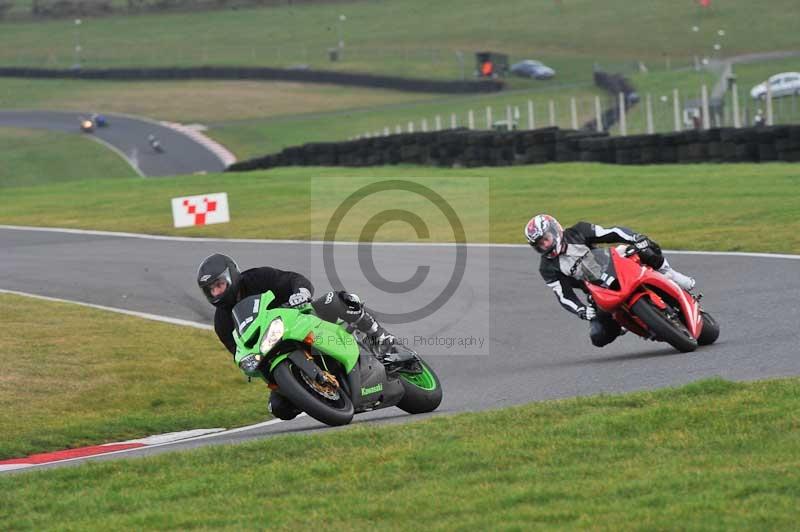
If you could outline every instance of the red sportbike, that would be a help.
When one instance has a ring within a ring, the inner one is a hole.
[[[579,265],[584,274],[584,283],[597,307],[609,313],[625,329],[645,338],[668,343],[681,352],[692,352],[700,345],[709,345],[719,337],[719,327],[716,321],[702,309],[697,298],[680,288],[676,283],[657,271],[641,263],[634,247],[619,246],[615,248],[590,250]]]

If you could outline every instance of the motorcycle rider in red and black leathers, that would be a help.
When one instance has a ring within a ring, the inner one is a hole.
[[[685,290],[693,290],[696,280],[671,268],[656,242],[627,228],[618,226],[608,228],[582,221],[564,230],[554,217],[546,214],[540,214],[533,217],[527,224],[524,231],[527,241],[541,256],[539,271],[546,284],[553,290],[563,308],[583,319],[591,321],[590,338],[593,345],[602,347],[610,343],[623,333],[622,328],[609,313],[595,307],[592,301],[584,304],[576,294],[574,288],[586,291],[583,282],[576,273],[577,265],[587,253],[601,243],[614,244],[634,244],[641,261],[671,279]]]
[[[225,347],[234,355],[236,350],[233,332],[235,326],[232,314],[233,307],[244,298],[254,295],[258,295],[270,290],[276,296],[269,308],[284,306],[293,307],[307,303],[311,304],[316,315],[321,319],[335,323],[340,319],[366,334],[369,341],[373,342],[378,356],[385,356],[392,351],[396,338],[385,330],[366,309],[357,295],[343,291],[327,293],[318,299],[312,300],[314,288],[310,281],[301,274],[269,267],[252,268],[241,272],[232,258],[222,254],[213,254],[202,261],[197,274],[197,282],[208,301],[216,307],[214,322],[215,332]],[[281,419],[293,419],[300,412],[280,392],[272,391],[269,402],[270,413]]]

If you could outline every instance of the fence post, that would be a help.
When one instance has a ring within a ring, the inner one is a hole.
[[[407,129],[408,133],[413,133],[414,131],[414,125],[413,121],[410,121],[409,120]]]
[[[620,92],[618,96],[618,102],[620,130],[620,135],[627,136],[626,112],[625,105],[625,93]]]
[[[492,110],[491,106],[487,106],[486,109],[486,129],[492,130]]]
[[[604,128],[602,119],[602,115],[601,104],[599,96],[595,95],[594,99],[595,111],[596,128],[595,128],[597,132],[603,132]]]
[[[450,121],[451,125],[451,129],[455,129],[458,127],[456,114],[455,113],[451,113],[451,119]]]
[[[395,133],[398,134],[402,134],[402,126],[398,124],[398,125],[395,126]]]
[[[555,126],[556,124],[555,109],[555,103],[553,99],[549,100],[549,110],[550,126]]]
[[[507,104],[506,109],[506,113],[507,127],[510,132],[513,129],[512,124],[512,118],[513,120],[511,106]]]
[[[704,83],[701,88],[701,94],[702,116],[702,126],[704,130],[710,129],[710,119],[709,106],[708,91],[707,87]]]
[[[423,132],[427,132],[428,130],[428,126],[427,119],[425,118],[423,118],[421,122],[421,131]]]
[[[475,128],[474,112],[471,108],[468,113],[468,129],[472,130],[476,129]]]
[[[647,129],[647,133],[651,135],[654,134],[653,112],[652,109],[652,101],[651,94],[648,93],[646,96],[646,111]]]
[[[674,124],[674,129],[676,132],[681,131],[680,110],[679,96],[678,89],[673,89],[673,102]]]
[[[528,100],[528,129],[532,130],[535,129],[534,105],[532,100]]]
[[[442,128],[442,124],[440,115],[436,115],[435,118],[435,129],[436,131],[440,131]]]
[[[390,134],[390,128],[388,127],[384,127],[383,135],[385,136],[389,136]]]
[[[573,130],[578,130],[577,110],[576,101],[574,97],[572,97],[570,102],[571,110],[571,126]]]
[[[767,88],[766,93],[766,125],[771,126],[773,125],[773,108],[772,93],[771,88],[769,83],[767,81],[766,88]]]
[[[733,116],[733,124],[735,128],[740,128],[741,126],[738,97],[738,90],[737,86],[734,81],[731,85],[732,96]]]

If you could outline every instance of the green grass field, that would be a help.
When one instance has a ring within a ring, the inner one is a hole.
[[[489,95],[441,97],[427,101],[388,105],[318,114],[302,114],[242,121],[224,121],[212,124],[210,135],[228,147],[241,158],[255,157],[278,151],[286,147],[311,142],[343,140],[365,134],[383,133],[386,127],[393,134],[398,126],[408,132],[409,122],[413,122],[414,131],[421,131],[423,119],[429,131],[435,130],[437,114],[442,127],[449,128],[451,124],[451,115],[456,114],[456,126],[468,127],[468,111],[473,110],[474,126],[478,129],[487,129],[487,107],[491,107],[491,122],[506,120],[508,105],[512,111],[512,118],[518,115],[519,127],[528,128],[528,100],[534,104],[534,125],[539,128],[551,125],[548,102],[553,101],[555,106],[555,125],[565,128],[571,128],[570,99],[574,97],[583,104],[577,108],[578,126],[594,118],[593,97],[599,94],[605,103],[605,94],[591,85],[573,86],[570,90],[554,89],[523,90]]]
[[[47,302],[31,298],[0,294],[0,327],[15,334],[3,334],[0,342],[0,425],[0,459],[71,447],[117,441],[180,430],[236,426],[262,421],[270,417],[266,409],[267,389],[263,383],[249,383],[232,362],[230,354],[222,347],[213,332],[160,323],[64,303]]]
[[[38,187],[7,188],[0,198],[0,224],[52,226],[190,236],[305,239],[318,236],[327,223],[325,209],[311,209],[312,199],[318,200],[328,189],[342,193],[370,180],[406,178],[424,184],[437,185],[462,219],[471,242],[520,243],[522,226],[533,214],[546,210],[568,225],[585,218],[601,224],[623,224],[649,234],[669,249],[683,249],[800,253],[798,184],[800,177],[792,164],[671,165],[640,167],[578,163],[497,168],[441,169],[408,166],[359,169],[347,168],[284,168],[263,172],[179,177],[154,180],[130,179],[95,180],[51,185],[44,196]],[[173,229],[170,207],[171,197],[227,191],[232,219],[230,223],[183,229]],[[387,226],[376,235],[380,241],[412,238],[408,225]],[[337,239],[358,240],[363,219],[347,218]],[[450,228],[432,227],[431,240],[452,240]],[[481,207],[486,206],[489,212],[488,226]]]
[[[640,60],[678,65],[709,49],[718,41],[717,29],[725,29],[724,50],[729,54],[760,50],[790,49],[796,45],[794,22],[799,8],[794,0],[775,0],[767,11],[749,0],[730,0],[703,11],[694,1],[681,3],[574,0],[510,0],[490,4],[477,0],[445,0],[433,3],[420,0],[397,2],[364,1],[348,3],[296,5],[258,9],[111,17],[85,20],[78,28],[72,19],[41,22],[8,22],[0,24],[0,64],[70,66],[75,60],[74,46],[78,41],[82,47],[81,60],[85,66],[203,64],[236,64],[282,66],[302,64],[318,67],[449,78],[461,77],[461,66],[454,52],[461,50],[466,54],[485,49],[508,52],[514,60],[534,55],[563,69],[565,79],[570,79],[571,63],[584,62],[575,69],[587,80],[592,61],[625,62]],[[326,49],[336,46],[340,38],[345,42],[343,61],[329,63]],[[466,73],[471,74],[474,59],[466,56]]]
[[[71,182],[80,180],[116,178],[130,178],[138,175],[121,157],[98,143],[92,142],[89,138],[71,134],[12,128],[0,128],[0,189],[14,187]]]
[[[0,78],[0,109],[40,109],[115,112],[154,117],[161,120],[202,123],[243,120],[286,115],[304,115],[356,108],[367,108],[432,99],[433,95],[383,90],[348,88],[344,90],[340,86],[292,83],[205,81],[159,82],[129,82]]]
[[[711,379],[680,388],[625,395],[552,401],[483,413],[446,416],[399,426],[364,426],[312,436],[298,435],[126,461],[102,462],[71,468],[0,477],[0,521],[9,529],[117,530],[122,529],[250,529],[403,530],[414,528],[429,530],[476,529],[480,530],[575,529],[608,530],[790,530],[796,527],[800,514],[797,501],[800,496],[800,380],[791,379],[744,384]]]
[[[578,99],[579,125],[594,117],[593,96],[598,94],[606,106],[608,98],[590,85],[593,65],[630,75],[642,98],[653,96],[656,130],[669,131],[673,126],[671,97],[672,88],[679,88],[682,99],[698,98],[701,84],[714,85],[714,75],[685,70],[696,56],[712,55],[712,45],[720,41],[725,56],[760,50],[793,49],[791,14],[800,14],[792,0],[781,0],[766,11],[745,0],[732,0],[704,11],[691,1],[679,6],[664,2],[634,3],[612,0],[601,4],[589,1],[513,0],[490,6],[477,0],[426,2],[411,0],[397,4],[371,1],[300,5],[258,9],[123,16],[84,20],[79,27],[71,20],[0,23],[0,64],[65,67],[74,64],[74,45],[80,41],[85,66],[230,64],[285,66],[304,64],[312,67],[455,79],[462,78],[462,67],[456,52],[464,52],[464,75],[471,77],[474,50],[487,49],[509,52],[513,59],[536,56],[557,68],[557,79],[545,82],[509,78],[509,86],[522,92],[491,96],[447,98],[373,90],[279,83],[229,82],[154,82],[132,83],[0,79],[0,107],[117,111],[179,121],[212,123],[211,135],[242,158],[258,156],[304,142],[339,140],[414,122],[417,129],[424,118],[432,129],[437,113],[447,125],[451,113],[457,113],[459,124],[466,124],[466,109],[475,108],[476,127],[485,128],[485,106],[493,106],[494,121],[505,117],[505,105],[519,106],[521,125],[527,126],[526,100],[534,99],[538,125],[550,125],[548,101],[554,99],[559,127],[570,127],[569,99]],[[644,104],[633,109],[627,121],[630,134],[646,131]],[[326,50],[338,43],[340,26],[345,46],[342,62],[329,63]],[[800,112],[781,100],[780,121],[798,120]],[[742,88],[752,76],[747,73],[754,65],[742,65]],[[635,73],[640,60],[649,70],[648,74]]]

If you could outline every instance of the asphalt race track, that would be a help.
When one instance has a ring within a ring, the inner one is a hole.
[[[113,147],[145,176],[150,177],[178,175],[200,172],[221,172],[227,166],[210,150],[190,137],[157,122],[133,117],[105,113],[109,126],[95,129],[93,133],[82,133],[79,127],[81,118],[88,118],[91,113],[45,111],[0,111],[0,127],[14,127],[53,130],[91,136]],[[150,146],[147,139],[150,134],[154,134],[164,148],[162,153],[155,152]]]
[[[468,247],[462,281],[440,309],[414,323],[387,324],[388,328],[410,343],[430,362],[442,379],[445,398],[438,413],[485,410],[534,401],[603,393],[615,393],[677,385],[713,376],[741,381],[800,374],[800,359],[797,355],[797,329],[800,317],[800,261],[784,256],[749,256],[745,254],[667,254],[674,267],[697,278],[705,307],[722,325],[719,342],[689,354],[679,354],[666,344],[648,342],[628,334],[602,350],[590,346],[587,324],[564,312],[537,274],[538,256],[525,246],[475,246]],[[266,264],[307,274],[320,296],[331,286],[319,243],[309,243],[137,238],[108,234],[91,234],[0,228],[0,288],[209,323],[213,309],[202,297],[194,282],[197,264],[215,250],[233,255],[243,269]],[[394,283],[409,279],[420,264],[429,267],[424,283],[400,297],[386,292],[363,277],[369,261],[357,258],[358,245],[336,244],[333,262],[344,286],[365,298],[369,306],[384,315],[415,311],[431,301],[452,279],[457,249],[446,245],[377,245],[372,252],[378,275]],[[266,435],[318,430],[325,427],[311,418],[306,417],[232,434],[132,451],[126,457],[262,437]],[[354,424],[374,419],[393,422],[414,419],[395,407],[355,417]],[[469,338],[473,345],[457,345]],[[230,357],[220,346],[220,357]],[[91,460],[112,459],[113,455]]]

